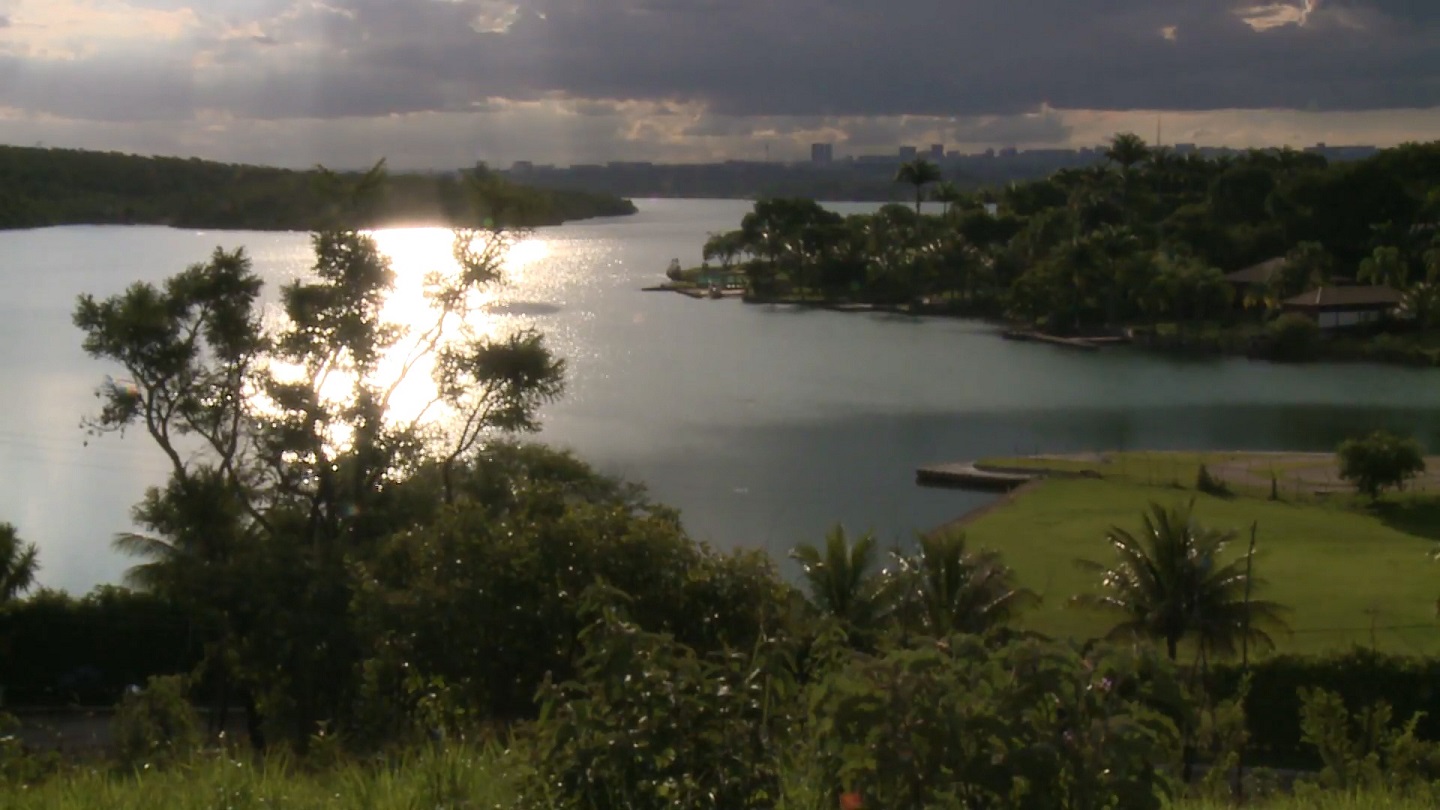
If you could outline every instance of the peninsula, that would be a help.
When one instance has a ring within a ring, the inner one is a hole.
[[[93,151],[0,146],[0,230],[83,224],[160,225],[187,228],[251,230],[313,230],[327,214],[320,170],[302,171],[170,157],[150,157]],[[423,174],[391,173],[383,195],[367,218],[366,226],[446,226],[470,224],[474,217],[466,187],[467,177],[483,176],[523,216],[521,225],[540,226],[587,218],[630,215],[637,211],[631,201],[603,193],[531,188],[508,181],[480,166],[473,170]],[[340,182],[354,182],[362,173],[336,172]]]
[[[1018,339],[1058,337],[1082,349],[1119,341],[1170,351],[1242,355],[1284,361],[1330,359],[1440,365],[1440,142],[1402,145],[1361,160],[1331,163],[1322,152],[1282,149],[1212,157],[1151,147],[1135,134],[1116,135],[1102,165],[1060,171],[1045,179],[966,191],[926,159],[903,163],[893,177],[894,186],[907,190],[914,204],[886,203],[873,213],[844,216],[808,198],[760,199],[733,231],[712,234],[703,249],[704,266],[671,270],[671,289],[712,290],[742,286],[746,302],[983,318],[1007,324]]]

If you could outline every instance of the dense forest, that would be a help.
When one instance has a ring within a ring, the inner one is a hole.
[[[311,230],[321,225],[327,210],[326,173],[208,162],[193,158],[150,157],[90,151],[0,146],[0,228],[25,228],[75,224],[143,224],[193,228],[256,230]],[[459,225],[470,217],[471,198],[464,192],[462,172],[427,174],[401,174],[390,177],[385,194],[367,213],[367,225]],[[636,211],[630,202],[606,194],[525,188],[491,175],[490,182],[507,186],[513,202],[524,202],[526,224],[538,226],[591,217],[626,215]],[[354,181],[362,173],[341,173],[339,180]]]
[[[1330,164],[1321,156],[1289,150],[1257,150],[1238,157],[1180,156],[1128,134],[1115,137],[1105,166],[1061,171],[1046,179],[969,192],[945,182],[937,166],[921,161],[904,165],[894,180],[914,190],[914,206],[889,204],[873,215],[839,216],[804,198],[760,200],[735,231],[714,235],[705,246],[705,258],[727,271],[744,270],[752,296],[763,301],[858,301],[1001,318],[1063,334],[1117,334],[1128,327],[1189,332],[1193,340],[1226,332],[1250,338],[1295,295],[1328,284],[1386,285],[1402,295],[1400,331],[1430,331],[1440,323],[1440,142],[1389,148],[1364,161]],[[1267,262],[1274,272],[1241,285],[1226,275]]]

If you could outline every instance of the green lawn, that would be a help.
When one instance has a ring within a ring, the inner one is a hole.
[[[1033,629],[1059,636],[1092,637],[1107,629],[1107,618],[1068,607],[1069,597],[1093,585],[1072,563],[1076,558],[1113,559],[1103,537],[1112,524],[1138,530],[1141,514],[1151,500],[1170,505],[1196,496],[1196,517],[1209,526],[1240,531],[1242,536],[1232,547],[1236,556],[1244,553],[1251,523],[1259,521],[1256,575],[1269,583],[1256,594],[1291,607],[1292,634],[1277,638],[1281,651],[1317,652],[1373,643],[1382,649],[1399,653],[1440,653],[1440,623],[1435,614],[1440,591],[1440,566],[1428,558],[1436,543],[1424,536],[1426,526],[1407,527],[1415,534],[1394,527],[1406,524],[1393,518],[1387,522],[1342,503],[1299,505],[1250,497],[1219,499],[1162,485],[1152,486],[1113,478],[1107,480],[1053,479],[1022,495],[1013,503],[982,516],[966,530],[973,546],[999,549],[1025,585],[1041,593],[1044,603],[1026,618]],[[1157,469],[1142,470],[1137,459],[1134,478],[1140,479]]]

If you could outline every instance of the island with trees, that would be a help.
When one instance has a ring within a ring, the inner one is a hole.
[[[1330,164],[1321,155],[1285,149],[1211,158],[1151,147],[1131,133],[1113,139],[1105,166],[1063,170],[1046,179],[970,191],[944,182],[938,167],[921,160],[902,165],[894,180],[913,189],[915,205],[887,204],[873,214],[842,216],[809,199],[761,199],[733,231],[713,234],[704,246],[705,266],[680,273],[678,282],[703,289],[721,276],[744,275],[748,301],[854,308],[881,307],[922,314],[954,314],[1002,320],[1024,331],[1071,337],[1118,336],[1165,348],[1258,355],[1283,360],[1333,357],[1440,364],[1440,143],[1406,144],[1360,161]]]
[[[135,562],[124,582],[80,598],[33,588],[43,557],[8,523],[0,527],[0,803],[21,810],[79,807],[512,807],[524,810],[668,810],[672,808],[925,808],[1205,810],[1243,798],[1263,807],[1434,807],[1440,789],[1440,635],[1431,608],[1440,580],[1424,563],[1438,536],[1434,490],[1406,489],[1428,467],[1405,438],[1372,434],[1324,459],[1262,461],[1229,453],[990,460],[1044,476],[1004,507],[890,548],[838,527],[816,545],[796,537],[793,579],[763,550],[719,551],[688,536],[676,512],[565,453],[519,440],[538,426],[539,406],[562,395],[566,368],[532,328],[494,337],[465,328],[478,291],[502,282],[503,256],[519,237],[502,185],[469,184],[480,220],[454,232],[455,270],[426,278],[428,311],[396,324],[383,311],[395,275],[372,235],[354,226],[385,179],[378,170],[353,183],[340,178],[313,242],[314,270],[280,289],[281,317],[261,318],[265,286],[242,247],[229,247],[163,281],[77,299],[72,317],[86,353],[125,378],[101,380],[87,427],[94,442],[129,436],[155,445],[169,472],[133,509],[138,530],[112,539]],[[419,369],[430,369],[436,421],[397,413],[391,397]],[[45,725],[58,712],[100,727],[83,751]],[[1335,490],[1317,494],[1310,468],[1340,464]]]
[[[300,171],[169,157],[148,157],[106,152],[0,145],[0,230],[82,224],[161,225],[203,229],[311,231],[320,225],[330,204],[326,183],[337,177],[351,183],[365,172]],[[499,193],[503,189],[512,208],[524,207],[526,224],[537,226],[595,217],[629,215],[637,211],[630,201],[602,193],[530,188],[507,180],[482,165],[466,171],[391,175],[383,197],[364,213],[366,226],[456,226],[470,221],[472,199],[465,189],[466,175],[481,176]]]

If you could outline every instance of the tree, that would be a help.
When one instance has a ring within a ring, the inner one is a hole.
[[[1340,445],[1337,452],[1341,478],[1353,484],[1359,492],[1369,497],[1372,502],[1378,500],[1383,490],[1394,487],[1403,488],[1407,481],[1426,471],[1426,465],[1421,446],[1414,438],[1400,436],[1384,430],[1377,430],[1367,436],[1349,439]]]
[[[136,579],[185,600],[200,614],[225,617],[213,654],[229,663],[271,730],[302,745],[323,721],[344,722],[354,701],[362,644],[349,607],[384,536],[414,526],[426,509],[405,500],[406,488],[422,470],[436,470],[447,502],[458,498],[447,473],[493,432],[534,430],[537,407],[558,395],[563,369],[532,330],[490,339],[471,328],[479,291],[497,282],[527,208],[482,172],[469,177],[475,212],[487,225],[453,233],[454,271],[435,270],[424,281],[428,309],[396,324],[384,313],[395,275],[373,238],[344,224],[364,220],[385,180],[382,164],[353,185],[328,175],[335,203],[330,226],[313,234],[314,272],[280,290],[283,319],[268,327],[259,310],[263,285],[243,250],[216,250],[208,263],[194,265],[158,286],[142,282],[104,301],[81,295],[73,316],[89,355],[118,365],[133,384],[107,384],[98,391],[102,409],[88,424],[95,434],[119,433],[138,425],[169,459],[170,481],[149,491],[134,516],[154,539],[122,539],[121,547],[151,560]],[[399,392],[428,369],[432,378],[417,406],[402,414],[394,405]]]
[[[737,258],[745,252],[744,238],[740,231],[729,232],[711,234],[704,246],[702,256],[705,261],[719,260],[723,269],[728,270]]]
[[[1266,333],[1270,343],[1272,359],[1285,362],[1305,362],[1315,358],[1321,341],[1321,333],[1318,325],[1314,319],[1300,313],[1285,313],[1266,326]]]
[[[940,181],[930,196],[934,200],[943,204],[942,216],[948,216],[954,206],[966,199],[964,194],[952,181]]]
[[[924,194],[924,188],[931,184],[940,182],[944,179],[940,168],[935,164],[923,159],[916,159],[904,163],[900,166],[895,177],[896,182],[909,184],[915,186],[915,209],[918,215],[921,211],[921,205]]]
[[[1361,262],[1358,278],[1361,282],[1392,287],[1397,290],[1405,290],[1408,284],[1410,270],[1408,262],[1399,248],[1387,246],[1375,248],[1372,254]]]
[[[907,623],[922,631],[938,637],[959,633],[980,634],[1009,623],[1021,610],[1039,603],[1036,593],[1017,585],[1014,571],[1004,564],[999,554],[991,551],[969,551],[964,532],[952,531],[920,536],[918,553],[907,556],[897,555],[897,567],[892,580],[900,611]]]
[[[837,619],[853,631],[865,633],[874,629],[887,611],[887,595],[878,571],[878,547],[874,534],[866,533],[851,541],[842,527],[836,526],[827,534],[823,550],[811,544],[797,545],[790,555],[800,564],[811,602],[822,612]]]
[[[1323,286],[1330,283],[1333,277],[1334,260],[1331,254],[1322,244],[1315,242],[1300,242],[1287,253],[1284,265],[1277,275],[1284,279],[1282,292],[1287,298],[1305,291],[1305,289]]]
[[[1111,565],[1088,560],[1076,561],[1081,569],[1098,577],[1099,592],[1074,596],[1073,605],[1119,614],[1122,618],[1109,633],[1111,639],[1142,637],[1164,641],[1169,658],[1176,659],[1180,641],[1195,638],[1201,654],[1232,654],[1238,642],[1248,634],[1250,641],[1273,648],[1272,638],[1261,626],[1283,627],[1281,605],[1247,598],[1264,583],[1248,575],[1245,557],[1225,563],[1220,559],[1235,534],[1205,528],[1193,519],[1194,500],[1185,505],[1166,508],[1152,502],[1138,535],[1114,526],[1105,537],[1118,559]]]
[[[559,683],[575,677],[581,635],[592,619],[585,592],[598,582],[624,596],[626,614],[640,629],[666,633],[701,653],[751,648],[778,611],[788,608],[792,589],[775,574],[772,560],[760,551],[715,552],[690,540],[673,511],[649,501],[642,489],[609,480],[571,456],[540,446],[505,443],[490,445],[456,471],[456,487],[463,496],[412,531],[396,532],[382,542],[371,577],[359,588],[355,608],[367,631],[367,668],[372,675],[364,701],[381,725],[369,733],[382,738],[407,718],[394,716],[393,705],[414,702],[420,695],[405,694],[405,682],[413,676],[441,680],[457,707],[487,718],[515,719],[533,715],[536,692],[547,676]],[[393,700],[380,699],[391,689],[399,695]]]
[[[19,537],[16,527],[9,523],[0,523],[0,605],[17,598],[21,596],[32,587],[38,569],[38,551],[35,545],[23,543]]]
[[[1107,160],[1120,166],[1127,175],[1133,167],[1146,161],[1150,157],[1151,151],[1144,140],[1139,136],[1133,133],[1120,133],[1113,138],[1105,153]]]

